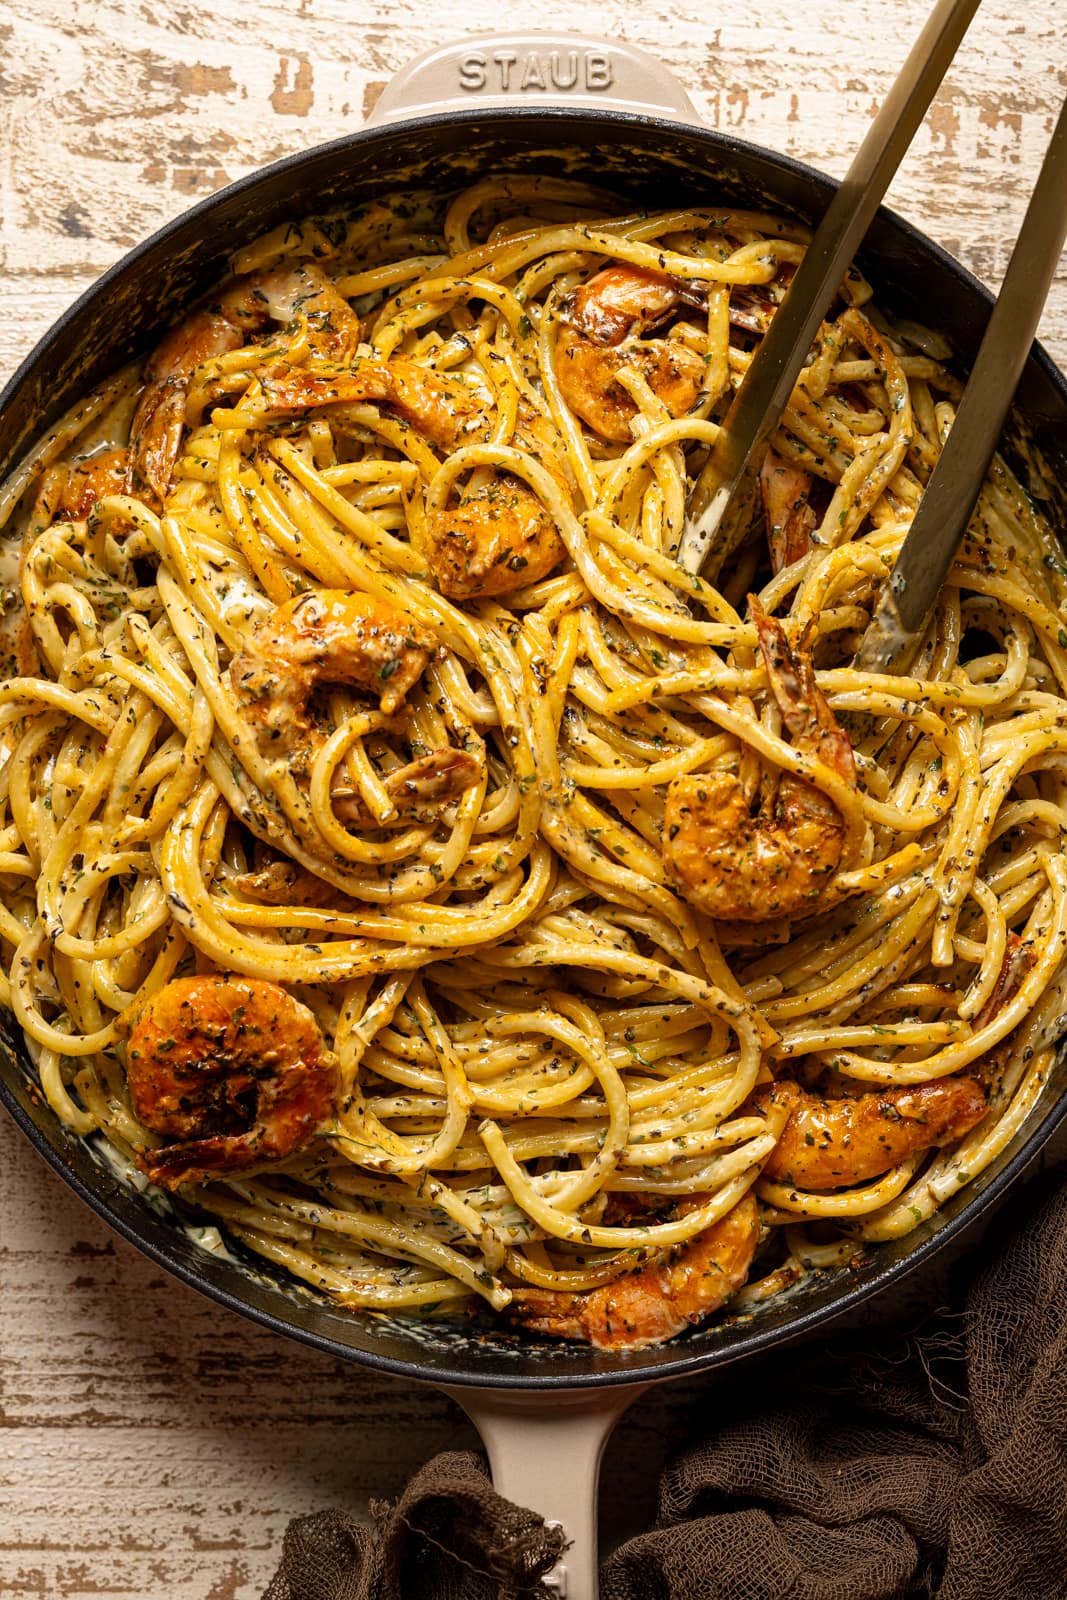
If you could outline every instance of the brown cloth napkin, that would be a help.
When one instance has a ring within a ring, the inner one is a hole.
[[[617,1548],[601,1570],[601,1600],[911,1600],[1067,1600],[1067,1183],[1062,1172],[1014,1205],[961,1270],[955,1304],[911,1330],[872,1329],[760,1369],[760,1385],[730,1383],[715,1393],[715,1432],[690,1442],[664,1472],[656,1527]],[[396,1506],[376,1506],[373,1531],[335,1510],[295,1520],[287,1531],[281,1564],[262,1600],[510,1600],[551,1594],[540,1580],[558,1556],[558,1538],[532,1513],[513,1506],[494,1493],[475,1455],[440,1454],[414,1476]]]

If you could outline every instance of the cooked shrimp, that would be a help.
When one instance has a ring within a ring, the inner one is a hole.
[[[683,416],[699,398],[705,370],[702,358],[676,340],[641,337],[667,320],[684,304],[703,305],[704,293],[680,279],[630,266],[617,265],[604,269],[573,293],[555,349],[560,390],[569,407],[595,431],[608,440],[629,443],[633,438],[631,423],[637,412],[636,404],[615,378],[621,368],[634,367],[673,416]]]
[[[579,335],[573,327],[562,329],[557,345],[557,368],[561,392],[570,409],[600,435],[609,441],[631,443],[633,438],[631,424],[639,409],[625,389],[616,382],[616,375],[623,367],[635,367],[672,416],[681,417],[693,407],[699,396],[705,367],[702,359],[676,340],[634,340],[619,347],[606,349]]]
[[[291,752],[308,738],[307,702],[318,683],[350,684],[379,696],[381,710],[388,716],[395,712],[423,673],[437,644],[432,634],[396,608],[371,596],[336,589],[307,592],[279,606],[258,628],[229,666],[229,678],[242,710],[281,752]]]
[[[667,1340],[710,1315],[745,1282],[760,1236],[757,1201],[749,1191],[727,1215],[668,1257],[595,1289],[574,1293],[524,1289],[516,1292],[509,1314],[526,1326],[538,1332],[584,1340],[603,1349],[637,1349]],[[678,1203],[678,1215],[707,1203],[708,1195],[693,1195]]]
[[[1013,930],[1007,934],[1004,954],[994,987],[985,1004],[974,1019],[973,1024],[976,1031],[986,1027],[1013,997],[1036,961],[1034,945],[1030,940],[1024,940]],[[988,1093],[993,1094],[999,1091],[1004,1073],[1018,1044],[1013,1032],[1009,1034],[980,1058],[974,1065],[974,1071]]]
[[[224,316],[202,310],[166,335],[145,368],[145,385],[131,424],[130,441],[131,453],[130,488],[152,506],[163,505],[186,425],[187,396],[190,376],[205,361],[240,347],[243,341],[239,332]]]
[[[264,394],[273,412],[286,415],[326,405],[371,402],[388,406],[425,438],[447,451],[468,440],[485,436],[487,409],[485,397],[469,383],[403,357],[393,357],[387,361],[368,356],[332,370],[278,365],[263,377]]]
[[[235,889],[241,894],[267,904],[322,907],[344,898],[333,884],[317,877],[313,873],[289,860],[276,858],[252,871],[236,874],[231,881]]]
[[[555,521],[530,487],[515,474],[494,471],[454,505],[428,512],[426,557],[442,594],[460,600],[488,596],[501,596],[546,577],[566,554]]]
[[[553,516],[528,484],[516,474],[488,468],[475,476],[469,489],[453,504],[427,512],[426,555],[441,592],[454,600],[503,595],[547,577],[567,553]],[[554,478],[569,504],[570,488],[545,420],[524,410],[515,434],[515,444],[533,453]]]
[[[818,518],[808,501],[814,480],[810,474],[788,462],[769,449],[765,456],[760,475],[760,487],[766,522],[768,543],[775,573],[810,553],[811,536],[818,524]]]
[[[371,813],[357,789],[336,773],[331,793],[332,810],[340,823],[350,829],[406,828],[418,823],[436,823],[443,808],[479,781],[484,769],[474,755],[454,747],[444,747],[427,753],[386,775],[381,785],[397,810],[384,823]],[[349,900],[335,885],[285,857],[261,855],[251,869],[234,875],[230,882],[238,893],[268,904],[321,907]]]
[[[454,504],[428,511],[426,557],[441,592],[453,600],[502,595],[545,578],[567,553],[553,518],[529,485],[516,474],[487,467],[475,475],[472,487]],[[332,403],[372,401],[388,406],[435,445],[446,450],[489,437],[490,415],[485,397],[464,381],[399,357],[384,361],[367,358],[342,371],[327,373],[303,368],[279,370],[264,377],[264,392],[272,409],[283,414]],[[524,409],[514,436],[516,444],[535,453],[569,499],[570,489],[546,422]]]
[[[686,899],[713,917],[749,923],[810,912],[840,861],[844,840],[844,821],[835,804],[810,781],[785,772],[773,797],[752,814],[747,796],[736,774],[717,770],[709,774],[680,776],[670,782],[665,803],[663,852],[667,869]],[[752,610],[770,686],[797,749],[813,756],[854,786],[856,777],[851,746],[816,685],[807,640],[791,651],[783,627],[753,600]]]
[[[809,1191],[820,1192],[867,1182],[923,1150],[948,1143],[963,1136],[984,1117],[988,1108],[984,1090],[973,1077],[949,1077],[922,1084],[896,1086],[848,1097],[828,1098],[786,1082],[760,1090],[751,1098],[761,1110],[773,1100],[789,1099],[794,1106],[780,1139],[763,1167],[764,1177]]]
[[[443,806],[460,795],[478,781],[483,770],[476,757],[452,746],[431,751],[389,774],[383,781],[383,789],[397,807],[397,813],[389,825],[404,825],[434,818]],[[382,826],[371,815],[362,800],[354,791],[335,785],[332,791],[333,808],[339,820],[347,827],[375,827]]]
[[[186,424],[189,384],[194,371],[207,361],[241,347],[251,336],[275,325],[298,325],[313,354],[325,360],[342,361],[353,356],[359,337],[359,319],[329,280],[313,264],[304,263],[252,277],[236,279],[211,305],[196,312],[167,334],[146,365],[144,387],[131,426],[130,489],[155,504],[164,503]]]
[[[730,295],[728,315],[730,324],[745,333],[764,335],[768,330],[777,308],[777,301],[764,285],[735,286]],[[780,267],[780,276],[784,277],[784,269]]]
[[[1035,957],[1033,943],[1010,930],[1006,937],[1003,959],[992,991],[975,1020],[974,1026],[978,1029],[985,1027],[1014,996],[1024,978],[1034,965]]]
[[[571,295],[567,314],[572,326],[602,348],[616,346],[628,337],[647,334],[668,320],[684,305],[702,308],[706,305],[706,289],[665,273],[648,270],[629,264],[617,264],[600,270]]]
[[[134,1113],[145,1126],[177,1143],[145,1154],[138,1163],[152,1180],[171,1190],[184,1183],[245,1171],[299,1151],[331,1116],[337,1091],[337,1069],[311,1011],[274,983],[245,977],[211,975],[174,979],[151,999],[134,1022],[127,1046],[127,1081]]]
[[[69,519],[79,521],[87,517],[98,500],[110,495],[126,493],[130,463],[129,453],[126,449],[116,448],[102,451],[74,465],[68,475],[56,508],[56,520]]]

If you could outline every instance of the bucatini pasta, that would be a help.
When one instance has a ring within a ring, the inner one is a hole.
[[[855,671],[853,652],[951,426],[959,388],[938,335],[888,320],[854,271],[821,329],[766,461],[749,529],[710,582],[677,564],[689,486],[808,240],[800,225],[732,207],[626,214],[611,197],[562,179],[497,177],[440,204],[424,194],[283,228],[237,254],[232,277],[170,332],[144,368],[128,368],[75,408],[16,472],[0,496],[11,559],[10,676],[0,689],[0,926],[7,976],[0,983],[52,1109],[78,1134],[101,1139],[245,1245],[346,1307],[447,1315],[479,1302],[533,1329],[620,1347],[651,1343],[913,1228],[993,1160],[1034,1110],[1053,1059],[1067,934],[1065,569],[1055,534],[998,457],[916,663],[902,678]]]

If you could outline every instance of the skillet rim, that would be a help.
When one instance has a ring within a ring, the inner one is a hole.
[[[405,1335],[424,1358],[399,1358],[331,1337],[260,1306],[210,1277],[208,1264],[230,1266],[230,1257],[219,1258],[186,1239],[188,1249],[202,1258],[199,1270],[177,1258],[174,1244],[184,1236],[173,1221],[162,1221],[132,1188],[114,1179],[116,1205],[111,1205],[89,1185],[80,1167],[101,1171],[86,1143],[71,1136],[67,1154],[50,1140],[42,1123],[53,1120],[62,1141],[65,1131],[31,1082],[24,1097],[16,1094],[7,1080],[7,1051],[0,1048],[0,1101],[31,1145],[67,1186],[129,1244],[188,1288],[277,1335],[306,1345],[319,1353],[409,1381],[490,1391],[568,1393],[659,1382],[707,1373],[788,1345],[844,1317],[930,1262],[1005,1197],[1067,1118],[1067,1074],[1061,1059],[1042,1096],[1057,1082],[1061,1092],[1018,1148],[992,1165],[985,1183],[950,1198],[916,1234],[928,1231],[893,1261],[887,1255],[897,1241],[877,1246],[866,1279],[851,1284],[842,1276],[823,1287],[818,1303],[777,1325],[760,1327],[757,1315],[693,1330],[705,1336],[698,1348],[687,1335],[644,1350],[608,1354],[570,1343],[524,1344],[525,1360],[535,1363],[535,1371],[500,1366],[490,1371],[476,1365],[480,1356],[499,1353],[487,1344],[447,1346],[444,1364],[426,1358],[440,1352],[432,1346],[420,1347],[414,1329]],[[347,1313],[309,1296],[299,1302],[278,1283],[270,1282],[278,1301],[304,1304],[312,1323],[318,1315],[348,1316],[354,1331],[364,1325],[358,1312]],[[167,1237],[167,1245],[155,1243],[145,1228]],[[751,1325],[737,1337],[724,1338],[747,1320]],[[36,1102],[43,1121],[37,1121],[29,1108]],[[252,1272],[240,1266],[251,1285],[257,1284]],[[572,1372],[579,1362],[587,1370]]]
[[[399,141],[404,137],[462,126],[507,125],[614,126],[695,141],[741,161],[765,163],[829,197],[840,187],[837,179],[796,158],[700,123],[693,124],[617,110],[556,106],[531,108],[529,104],[490,109],[435,113],[363,128],[280,158],[220,188],[166,222],[110,265],[66,308],[19,363],[0,391],[0,442],[5,415],[25,383],[36,377],[36,370],[82,315],[159,246],[230,203],[299,170],[311,161],[326,160],[365,143]],[[967,267],[893,208],[880,205],[857,258],[862,259],[871,234],[887,227],[949,277],[956,280],[991,307],[996,296]],[[1067,374],[1060,370],[1040,340],[1034,339],[1026,366],[1037,366],[1067,406]],[[15,440],[8,458],[0,457],[0,475],[7,472],[27,442]],[[35,425],[34,438],[45,432],[60,412]]]
[[[841,1317],[930,1261],[1005,1195],[1067,1117],[1067,1083],[1062,1061],[1041,1096],[1050,1103],[1024,1138],[1021,1133],[975,1183],[946,1202],[897,1259],[890,1259],[891,1244],[879,1246],[872,1268],[858,1283],[836,1278],[815,1304],[762,1327],[758,1315],[708,1329],[698,1346],[687,1338],[647,1350],[607,1356],[572,1345],[527,1344],[523,1350],[534,1371],[477,1362],[497,1354],[491,1345],[449,1348],[444,1361],[412,1331],[397,1331],[416,1353],[412,1360],[351,1344],[316,1330],[314,1322],[326,1314],[347,1318],[354,1331],[367,1326],[366,1320],[309,1297],[299,1300],[311,1325],[304,1326],[247,1298],[256,1274],[243,1268],[244,1294],[213,1280],[209,1269],[221,1259],[199,1250],[174,1221],[164,1222],[137,1191],[113,1178],[115,1193],[110,1203],[87,1179],[104,1171],[87,1142],[68,1134],[16,1062],[23,1054],[17,1042],[0,1050],[0,1100],[37,1151],[72,1190],[130,1244],[189,1287],[266,1328],[319,1351],[399,1378],[479,1389],[572,1392],[694,1375],[790,1343]],[[621,129],[703,145],[720,163],[736,162],[755,186],[754,163],[829,199],[838,180],[794,158],[709,127],[611,109],[524,105],[429,114],[356,131],[286,156],[227,185],[170,220],[111,265],[61,315],[21,361],[0,393],[0,439],[7,412],[89,311],[105,303],[115,285],[135,277],[146,257],[238,200],[296,174],[310,163],[339,158],[361,144],[392,142],[463,126],[487,128],[506,139],[509,130],[534,127],[546,145],[573,146],[567,128]],[[994,297],[978,279],[942,247],[889,207],[880,207],[871,231],[888,229],[931,270],[990,306]],[[72,401],[65,396],[12,442],[1,472],[52,425]],[[1067,410],[1067,380],[1037,340],[1028,359]],[[267,1297],[292,1306],[295,1296],[271,1280]],[[199,1268],[179,1259],[178,1240],[199,1259]],[[1058,1079],[1063,1090],[1057,1102],[1049,1096]]]

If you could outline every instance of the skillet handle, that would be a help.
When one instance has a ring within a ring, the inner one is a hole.
[[[562,1600],[598,1600],[597,1493],[600,1462],[604,1447],[619,1417],[649,1385],[638,1384],[594,1390],[536,1393],[449,1387],[445,1390],[467,1414],[479,1432],[488,1454],[493,1484],[499,1494],[563,1527],[569,1543],[563,1556],[544,1582]]]
[[[453,44],[429,50],[406,65],[389,81],[366,121],[371,127],[421,115],[504,107],[532,109],[548,106],[621,111],[690,123],[700,120],[681,82],[658,59],[622,40],[610,41],[568,31],[510,31],[472,36]]]

